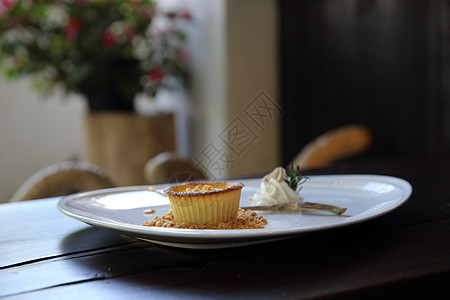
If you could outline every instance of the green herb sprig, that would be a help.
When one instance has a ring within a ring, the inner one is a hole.
[[[295,169],[291,165],[290,174],[288,178],[287,178],[286,182],[289,186],[291,188],[295,191],[297,191],[300,185],[309,180],[309,177],[305,176],[302,176],[300,171],[300,167],[297,165]]]

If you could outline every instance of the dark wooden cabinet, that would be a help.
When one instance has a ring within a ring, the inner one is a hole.
[[[314,0],[281,0],[279,4],[280,22],[281,98],[285,114],[282,121],[283,163],[288,163],[306,143],[325,131],[342,125],[357,123],[368,126],[374,134],[375,142],[367,156],[384,157],[450,153],[450,107],[449,76],[450,26],[449,20],[450,0],[358,0],[354,1]]]

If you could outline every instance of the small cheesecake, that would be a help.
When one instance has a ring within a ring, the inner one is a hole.
[[[233,182],[218,181],[214,182],[193,182],[166,187],[163,191],[169,198],[171,208],[174,218],[177,223],[187,223],[199,225],[203,224],[212,225],[217,225],[220,223],[228,222],[236,218],[240,202],[241,189],[243,188],[244,184],[240,182]]]

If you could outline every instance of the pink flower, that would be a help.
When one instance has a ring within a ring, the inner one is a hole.
[[[133,27],[128,23],[123,23],[123,31],[128,41],[133,41],[137,36],[137,34]]]
[[[1,0],[2,7],[3,6],[7,8],[11,7],[14,3],[14,0]]]
[[[160,67],[153,67],[149,72],[149,76],[152,81],[159,84],[162,80],[164,78],[165,74],[164,70]]]
[[[0,16],[1,16],[5,13],[6,13],[9,8],[14,4],[14,0],[1,0],[0,3]]]
[[[66,25],[64,29],[64,33],[66,37],[69,41],[74,41],[77,37],[80,30],[82,26],[82,24],[81,20],[77,19],[71,19]]]
[[[184,19],[190,21],[188,20],[192,20],[192,15],[189,10],[185,9],[183,10],[182,10],[177,13],[177,17],[181,19]]]
[[[115,34],[111,31],[110,32],[109,30],[105,32],[103,36],[103,44],[108,47],[112,47],[116,45],[117,43],[117,38]]]

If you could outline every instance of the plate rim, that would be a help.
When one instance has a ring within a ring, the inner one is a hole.
[[[347,221],[342,223],[332,223],[315,227],[278,230],[272,232],[260,231],[257,229],[241,229],[221,231],[219,235],[217,235],[218,230],[161,228],[153,228],[140,225],[113,223],[95,219],[77,214],[67,209],[65,204],[70,201],[85,197],[91,197],[105,194],[123,193],[125,192],[147,190],[151,187],[157,189],[161,189],[169,184],[149,185],[143,185],[119,187],[83,192],[62,197],[57,204],[57,208],[64,214],[72,218],[90,225],[120,232],[124,234],[149,240],[155,241],[169,242],[173,244],[222,244],[239,242],[245,240],[252,241],[271,240],[285,237],[294,236],[319,231],[351,225],[373,219],[389,213],[403,205],[410,197],[412,193],[412,185],[406,180],[402,178],[387,175],[365,174],[334,174],[330,175],[314,175],[308,176],[312,179],[330,179],[338,177],[342,179],[373,180],[377,179],[384,183],[389,183],[401,188],[403,192],[401,198],[388,208],[382,210],[361,218],[354,216],[348,217]],[[229,181],[241,181],[248,184],[259,182],[262,178],[250,178],[246,179],[226,180]],[[199,230],[203,233],[199,235]]]

